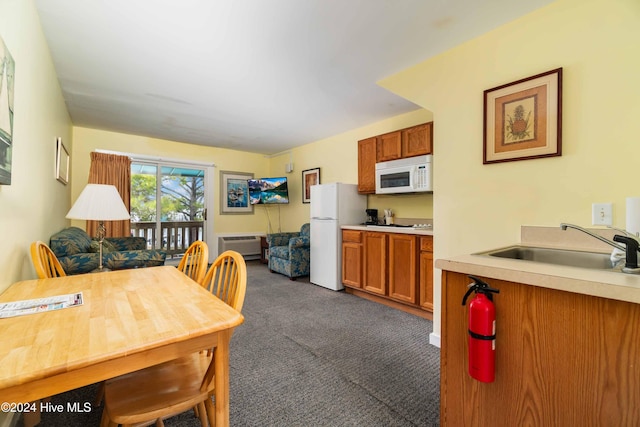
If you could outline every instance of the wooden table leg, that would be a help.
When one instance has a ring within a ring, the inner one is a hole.
[[[229,343],[231,336],[231,330],[225,330],[218,333],[218,344],[214,350],[215,386],[214,393],[215,397],[216,427],[229,427]]]
[[[24,427],[32,427],[36,426],[41,423],[40,400],[35,402],[37,410],[33,412],[24,412],[23,417]]]

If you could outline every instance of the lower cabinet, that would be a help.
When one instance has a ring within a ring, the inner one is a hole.
[[[431,311],[433,311],[433,278],[434,274],[433,257],[433,236],[420,236],[419,273],[420,290],[419,301],[421,308]]]
[[[472,280],[464,273],[443,271],[442,286],[441,372],[440,379],[440,426],[639,426],[640,419],[640,304],[621,301],[484,277],[479,277],[501,293],[494,295],[495,312],[495,382],[481,383],[468,375],[468,306],[462,306],[461,302]]]
[[[362,264],[363,260],[362,237],[362,231],[343,230],[342,247],[342,281],[344,285],[357,288],[362,288]]]
[[[392,233],[388,235],[389,241],[389,249],[388,253],[389,267],[389,298],[411,304],[416,304],[418,271],[417,257],[418,253],[417,248],[417,236],[405,234],[394,234]]]
[[[401,307],[407,307],[419,312],[433,312],[433,237],[409,234],[351,230],[343,230],[342,257],[342,282],[345,287],[391,302]]]
[[[387,233],[371,232],[364,232],[364,264],[363,289],[378,295],[386,295],[387,291],[386,257],[387,249]]]

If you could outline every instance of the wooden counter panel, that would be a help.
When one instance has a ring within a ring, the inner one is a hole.
[[[591,426],[609,425],[622,426],[636,425],[640,417],[640,332],[640,305],[493,279],[486,279],[487,283],[501,291],[495,296],[496,314],[496,380],[490,384],[480,383],[467,375],[468,308],[460,305],[470,280],[465,274],[443,271],[442,296],[441,401],[441,426],[480,425],[505,426],[525,425],[548,426],[570,425]]]

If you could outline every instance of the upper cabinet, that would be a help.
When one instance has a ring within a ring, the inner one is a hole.
[[[358,142],[358,192],[362,194],[371,194],[375,193],[375,174],[376,152],[376,137],[372,137]]]
[[[433,121],[401,130],[395,131],[365,139],[358,142],[358,192],[362,194],[375,194],[375,163],[428,154],[432,154],[432,143]]]
[[[377,149],[376,162],[381,162],[399,159],[402,157],[402,131],[395,131],[377,137]]]
[[[402,135],[402,157],[411,157],[421,155],[432,154],[432,136],[433,122],[423,124],[406,129],[401,131]]]

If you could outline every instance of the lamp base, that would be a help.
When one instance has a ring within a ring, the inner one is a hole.
[[[103,266],[104,267],[99,267],[91,271],[90,272],[90,273],[94,273],[107,272],[112,271],[112,270],[108,268]]]

